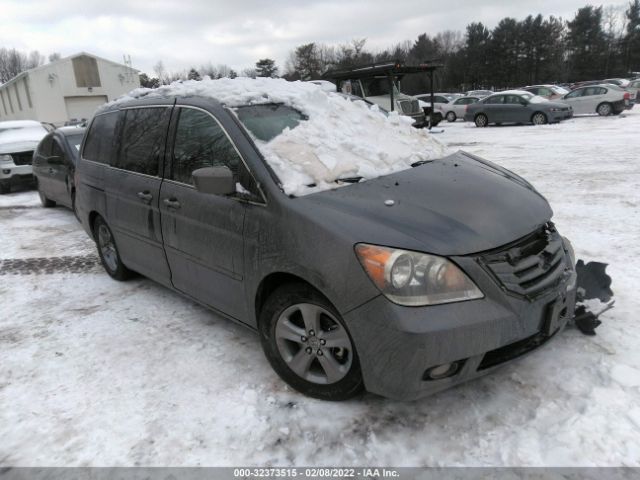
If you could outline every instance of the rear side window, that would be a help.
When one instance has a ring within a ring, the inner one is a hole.
[[[87,139],[83,151],[83,158],[100,163],[110,165],[112,162],[116,141],[115,134],[120,112],[110,112],[108,113],[99,115],[95,117],[87,134]]]
[[[128,109],[124,111],[125,115],[121,138],[121,148],[114,165],[115,167],[138,173],[154,176],[160,175],[160,166],[164,151],[165,139],[170,113],[170,108],[164,107],[155,107],[151,108],[142,108]]]

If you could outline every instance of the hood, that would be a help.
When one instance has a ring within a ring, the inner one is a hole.
[[[0,131],[0,154],[6,154],[30,151],[35,150],[39,142],[48,133],[42,126],[33,126],[33,127],[10,129]]]
[[[308,214],[315,211],[317,218],[322,217],[351,235],[355,242],[367,242],[402,248],[421,248],[424,252],[442,255],[463,255],[493,249],[525,236],[548,221],[553,214],[548,203],[527,181],[509,171],[470,154],[460,152],[404,171],[356,184],[303,197],[297,200],[305,202],[304,207]],[[338,211],[339,215],[331,214],[328,210]]]

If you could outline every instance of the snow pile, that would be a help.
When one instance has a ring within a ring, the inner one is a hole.
[[[47,133],[46,129],[37,122],[26,122],[0,122],[0,154],[14,153],[32,150],[34,150],[39,142]]]
[[[291,82],[281,79],[262,78],[258,79],[241,78],[212,80],[207,78],[201,81],[178,82],[155,89],[137,89],[107,105],[117,104],[135,98],[148,98],[168,96],[205,96],[214,98],[229,107],[273,103],[284,104],[298,110],[308,118],[292,129],[288,129],[267,143],[254,138],[256,144],[269,164],[278,176],[286,193],[292,195],[302,195],[345,185],[335,180],[348,177],[359,177],[369,179],[410,168],[412,163],[444,156],[447,152],[445,147],[431,137],[427,131],[413,128],[411,119],[392,112],[387,116],[376,107],[370,107],[363,102],[352,102],[335,93],[325,92],[320,86],[306,82]]]

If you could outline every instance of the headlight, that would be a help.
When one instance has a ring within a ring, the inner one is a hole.
[[[558,112],[562,111],[561,108],[557,108],[554,107],[549,109],[551,110],[549,111],[554,112]]]
[[[446,258],[422,253],[366,244],[357,244],[355,250],[359,260],[369,277],[385,296],[394,303],[406,306],[423,306],[455,302],[482,298],[483,294],[461,269]]]
[[[11,163],[13,162],[12,157],[9,155],[0,155],[0,164]]]

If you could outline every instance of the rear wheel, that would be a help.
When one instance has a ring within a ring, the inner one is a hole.
[[[446,118],[448,122],[452,123],[456,121],[457,119],[455,112],[451,111],[446,114]]]
[[[122,281],[126,280],[132,276],[132,272],[124,265],[120,257],[112,232],[102,217],[99,216],[95,219],[93,227],[94,237],[96,242],[99,255],[102,264],[104,268],[111,277],[117,280]]]
[[[50,208],[55,207],[56,203],[53,201],[47,198],[46,196],[41,190],[39,182],[38,182],[36,178],[36,186],[41,203],[44,208]]]
[[[475,118],[475,125],[480,128],[487,127],[488,125],[488,119],[486,115],[484,114],[478,114]]]
[[[288,284],[276,289],[267,300],[260,314],[260,330],[262,346],[268,360],[278,375],[293,388],[306,395],[325,400],[335,401],[348,399],[360,393],[363,387],[360,365],[352,340],[342,319],[330,302],[310,286],[303,284]]]
[[[613,110],[611,104],[607,103],[602,103],[597,107],[596,112],[601,116],[609,116],[612,112]]]
[[[532,117],[532,123],[535,125],[543,125],[547,123],[548,123],[548,121],[547,117],[544,113],[540,112],[536,112]]]

